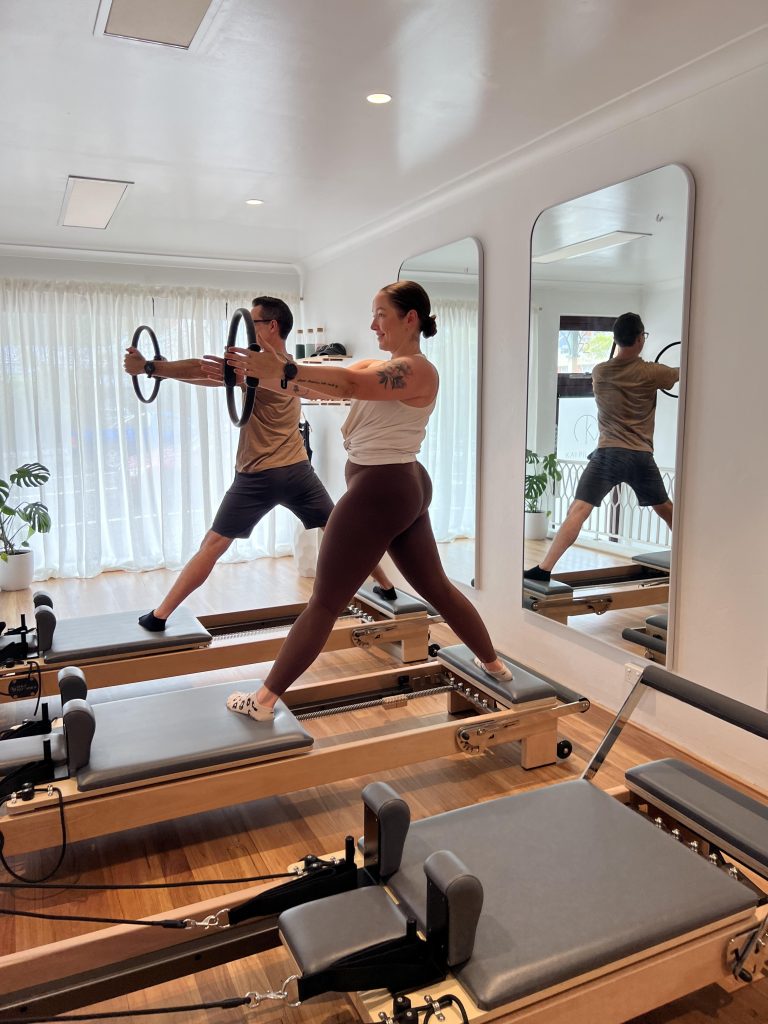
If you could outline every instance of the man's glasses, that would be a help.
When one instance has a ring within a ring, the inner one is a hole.
[[[259,323],[271,323],[273,319],[253,319],[252,321],[254,324]]]

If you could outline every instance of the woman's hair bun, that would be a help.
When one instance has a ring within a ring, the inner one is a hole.
[[[436,319],[435,315],[431,315],[422,321],[421,332],[425,338],[433,337],[437,332]]]

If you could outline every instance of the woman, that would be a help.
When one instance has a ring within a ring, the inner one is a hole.
[[[486,629],[472,603],[448,580],[441,565],[428,514],[432,490],[428,473],[416,460],[440,385],[437,371],[420,350],[420,336],[431,337],[437,332],[427,293],[416,282],[402,281],[384,287],[374,298],[372,328],[387,359],[367,359],[346,367],[288,363],[271,353],[232,349],[226,360],[240,372],[259,378],[263,387],[287,387],[289,392],[300,396],[352,399],[352,409],[342,428],[348,459],[346,470],[347,490],[332,512],[321,545],[313,594],[304,612],[298,617],[259,692],[233,693],[226,706],[261,721],[271,720],[278,697],[310,666],[323,647],[335,621],[386,551],[415,591],[439,611],[448,625],[476,655],[475,663],[496,679],[509,680],[512,675],[497,656]]]

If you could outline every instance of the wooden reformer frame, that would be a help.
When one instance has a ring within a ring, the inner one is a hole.
[[[525,606],[530,610],[566,625],[570,616],[588,614],[602,614],[608,611],[666,603],[669,599],[669,572],[640,564],[616,566],[595,570],[557,573],[551,577],[553,581],[563,583],[574,588],[571,593],[545,594],[524,585]]]
[[[404,685],[418,692],[445,686],[450,714],[469,713],[471,717],[335,744],[321,740],[306,752],[292,752],[181,774],[107,788],[78,791],[76,779],[64,779],[52,783],[62,792],[68,843],[83,840],[263,798],[354,778],[358,776],[428,761],[460,752],[476,753],[502,742],[521,741],[521,763],[527,770],[556,762],[558,754],[558,723],[563,716],[588,710],[589,703],[585,698],[564,702],[554,696],[506,708],[497,697],[474,679],[457,684],[455,672],[433,661],[288,690],[282,700],[295,713],[333,708],[376,698],[377,692],[386,694],[380,701],[386,707],[409,701]],[[58,794],[37,793],[30,801],[10,798],[0,818],[0,829],[6,839],[6,855],[26,853],[60,844],[61,836]]]
[[[197,621],[214,636],[210,643],[150,649],[137,653],[74,659],[73,663],[87,671],[89,689],[273,661],[279,653],[290,626],[306,607],[303,602],[266,608],[201,616]],[[351,614],[337,619],[323,649],[324,653],[356,648],[379,647],[386,649],[404,663],[420,662],[429,658],[429,626],[440,619],[425,608],[417,612],[388,614],[357,594],[350,608]],[[57,693],[57,676],[64,662],[48,663],[42,657],[30,659],[39,666],[44,696]],[[24,662],[1,673],[5,689],[15,679],[27,674],[30,662]]]
[[[417,1007],[448,993],[459,996],[473,1024],[546,1024],[562,1019],[577,1024],[618,1024],[714,982],[728,991],[738,990],[768,972],[768,905],[765,901],[756,907],[731,915],[489,1011],[480,1010],[453,977],[408,994]],[[197,939],[188,932],[121,925],[0,958],[0,1020],[10,1015],[66,1011],[264,950],[280,944],[275,918],[262,918]],[[582,776],[592,780],[648,686],[768,738],[763,716],[745,706],[650,666],[630,693]],[[225,910],[272,888],[267,884],[186,906],[174,912],[178,918],[201,922],[225,917]],[[392,996],[383,990],[349,994],[348,999],[360,1022],[375,1024],[392,1021]],[[768,896],[768,881],[729,857],[749,881]],[[609,793],[618,800],[653,809],[622,786]],[[23,988],[24,979],[35,978],[35,988]]]

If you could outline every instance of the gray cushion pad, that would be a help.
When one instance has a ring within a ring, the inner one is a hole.
[[[631,768],[625,775],[629,789],[636,789],[658,800],[663,806],[679,813],[695,825],[701,826],[706,835],[735,856],[742,852],[761,874],[768,878],[768,807],[689,764],[673,759],[664,759]]]
[[[566,595],[572,594],[574,588],[568,584],[564,583],[553,578],[548,581],[542,581],[526,579],[523,580],[524,588],[528,592],[543,596]]]
[[[96,729],[89,764],[76,773],[79,790],[88,790],[197,770],[246,759],[304,752],[312,746],[313,738],[299,724],[287,707],[279,702],[273,723],[263,723],[227,710],[226,697],[235,690],[250,691],[261,685],[259,681],[239,681],[95,704]]]
[[[45,655],[45,664],[67,664],[90,658],[110,657],[153,650],[160,650],[203,645],[211,642],[211,635],[188,610],[181,607],[170,617],[165,632],[149,632],[138,624],[139,611],[129,611],[75,619],[65,619],[57,622],[51,648]]]
[[[755,905],[758,899],[751,891],[653,826],[650,822],[584,780],[559,784],[443,814],[413,823],[406,841],[401,869],[387,881],[394,893],[424,926],[425,918],[424,859],[437,849],[451,849],[482,882],[485,897],[472,958],[454,972],[482,1009],[491,1009]]]
[[[646,620],[646,624],[652,628],[666,631],[668,628],[668,614],[659,614],[650,616]]]
[[[513,673],[513,679],[508,682],[498,681],[473,664],[474,656],[469,648],[463,644],[440,648],[437,655],[438,661],[461,674],[480,683],[485,691],[495,693],[505,704],[523,704],[527,702],[557,697],[556,691],[548,682],[524,669],[502,655],[498,655],[502,661]]]
[[[633,561],[669,572],[670,571],[671,549],[655,552],[647,552],[633,556]]]
[[[338,960],[374,945],[402,937],[406,934],[406,918],[382,888],[374,886],[336,895],[282,912],[278,921],[281,936],[304,975],[310,975],[325,969]],[[422,885],[426,890],[426,880],[422,870]]]
[[[438,614],[433,608],[420,599],[396,588],[397,597],[394,601],[390,601],[374,593],[372,587],[364,586],[357,592],[359,596],[372,606],[390,615],[394,616],[424,612],[431,614]]]

